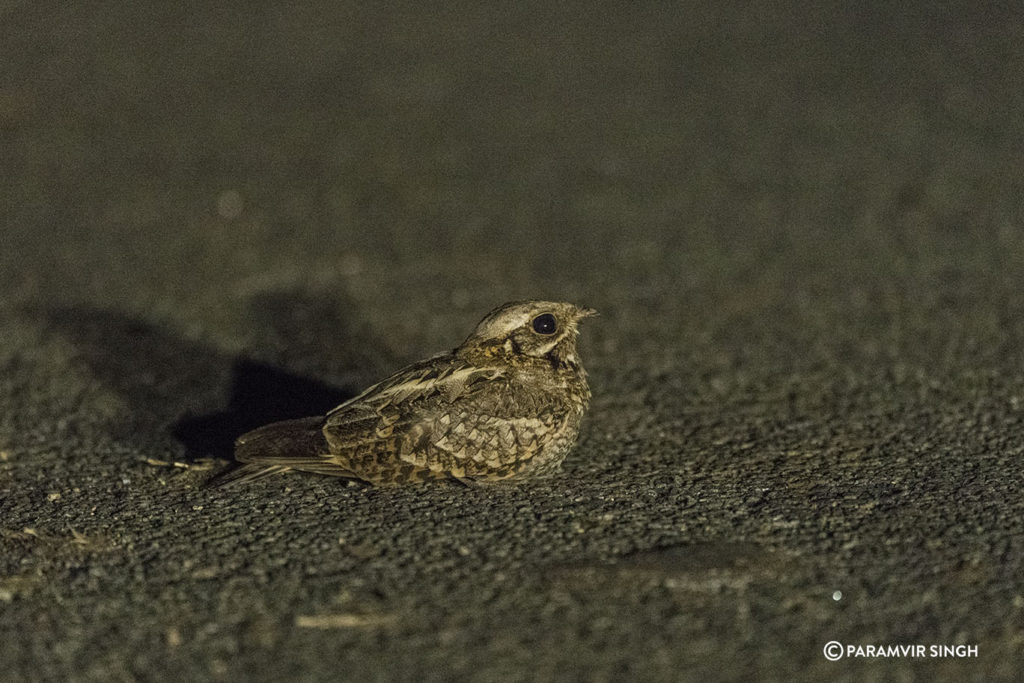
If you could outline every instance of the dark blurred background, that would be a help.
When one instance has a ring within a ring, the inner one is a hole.
[[[1022,643],[1020,455],[1024,289],[1024,15],[1013,3],[376,3],[41,3],[0,1],[0,488],[0,651],[12,680],[282,677],[684,679],[894,677],[1013,678]],[[497,303],[522,297],[570,300],[601,310],[581,340],[596,397],[580,445],[559,480],[510,491],[366,491],[315,478],[291,478],[227,496],[198,488],[238,432],[267,420],[321,411],[405,363],[458,344]],[[828,642],[981,644],[980,660],[826,662],[820,648]]]

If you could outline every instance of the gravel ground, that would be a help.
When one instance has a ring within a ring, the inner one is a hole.
[[[1024,500],[1021,495],[1024,416],[1024,16],[1009,5],[890,7],[891,3],[621,5],[350,3],[37,3],[0,1],[0,680],[1019,680],[1024,674]],[[205,488],[239,432],[270,420],[319,413],[407,362],[456,345],[495,304],[518,298],[566,299],[600,309],[580,340],[595,399],[562,477],[515,488],[475,489],[439,485],[380,491],[298,474],[225,491]],[[970,657],[824,657],[829,640],[846,645],[968,645]]]

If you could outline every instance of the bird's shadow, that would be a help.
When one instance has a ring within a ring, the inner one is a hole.
[[[229,402],[224,409],[205,414],[182,416],[171,428],[171,433],[186,449],[186,458],[192,460],[204,457],[231,459],[235,438],[251,430],[276,421],[323,414],[353,396],[354,392],[342,389],[328,383],[302,376],[262,362],[241,358],[233,363]]]
[[[71,306],[26,312],[71,342],[75,359],[85,365],[94,380],[120,398],[126,409],[104,423],[108,435],[116,441],[130,443],[141,453],[164,447],[168,435],[184,447],[186,460],[210,457],[231,459],[235,438],[250,430],[278,420],[320,415],[355,395],[353,389],[396,360],[361,321],[354,307],[334,293],[317,295],[305,291],[262,292],[249,302],[255,335],[254,354],[229,355],[206,343],[190,339],[165,328],[118,311],[87,306]],[[310,377],[314,375],[345,379],[341,385]],[[207,413],[210,406],[224,406]]]

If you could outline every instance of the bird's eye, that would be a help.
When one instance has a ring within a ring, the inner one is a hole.
[[[546,313],[538,316],[533,319],[532,324],[533,330],[539,334],[546,335],[550,335],[555,333],[557,329],[557,323],[555,318],[552,314]]]

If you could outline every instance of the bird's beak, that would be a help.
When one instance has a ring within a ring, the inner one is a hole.
[[[588,308],[578,308],[576,314],[577,320],[581,320],[585,318],[597,316],[599,315],[598,311],[594,309]]]

